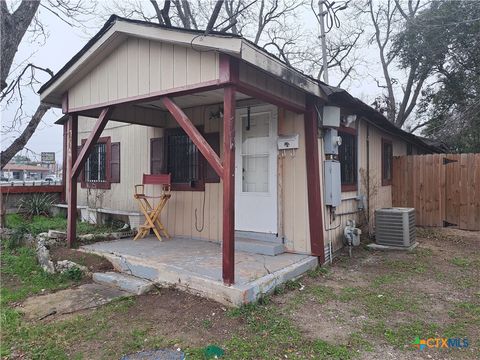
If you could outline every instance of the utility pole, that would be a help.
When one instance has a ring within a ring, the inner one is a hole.
[[[327,56],[326,41],[325,26],[324,17],[326,14],[323,7],[324,3],[325,0],[319,0],[318,2],[319,10],[319,14],[320,34],[322,48],[323,68],[323,75],[324,81],[327,85],[329,83],[328,76],[328,63]]]

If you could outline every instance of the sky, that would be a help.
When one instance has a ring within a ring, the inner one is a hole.
[[[85,44],[101,27],[107,14],[103,16],[92,17],[84,23],[86,28],[71,27],[43,8],[39,9],[39,17],[46,28],[49,35],[45,42],[39,46],[36,42],[31,43],[31,37],[27,34],[19,49],[15,59],[16,64],[28,58],[30,62],[49,68],[55,73],[73,56],[82,48]],[[62,116],[60,109],[54,109],[48,111],[39,127],[26,146],[26,149],[19,154],[27,155],[32,158],[39,158],[40,151],[55,152],[57,162],[61,162],[63,142],[62,126],[53,123]],[[356,80],[345,85],[346,89],[355,96],[360,98],[368,103],[372,102],[375,96],[379,94],[379,90],[371,74],[382,74],[378,62],[375,47],[361,49],[360,55],[364,61],[357,69],[358,75]],[[38,94],[25,91],[25,104],[26,114],[33,114],[39,102]],[[317,30],[318,25],[313,14],[305,9],[300,15],[298,19],[305,26]],[[0,117],[3,124],[9,124],[15,113],[16,105],[6,108],[2,105]],[[1,148],[4,149],[19,135],[18,131],[5,134],[1,134]],[[48,80],[48,76],[42,76],[43,83]],[[32,55],[33,50],[37,51]],[[36,90],[41,86],[37,85]]]

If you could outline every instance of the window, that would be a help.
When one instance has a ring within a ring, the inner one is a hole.
[[[105,143],[97,143],[93,147],[85,165],[85,182],[90,183],[106,182],[106,145]]]
[[[342,191],[355,191],[357,188],[357,139],[355,133],[355,129],[346,128],[339,130],[339,134],[342,139],[342,143],[339,147],[339,151],[338,158],[340,163]]]
[[[79,179],[83,188],[91,188],[110,189],[110,183],[120,183],[120,142],[111,143],[110,137],[101,137],[92,148],[90,154],[87,159],[83,170],[79,177]],[[85,138],[82,142],[82,147],[86,140]],[[79,146],[78,153],[82,150]]]
[[[197,148],[189,137],[182,131],[178,131],[174,130],[167,133],[166,140],[166,167],[167,173],[172,173],[172,183],[180,184],[184,184],[194,188],[198,186],[201,179],[201,170],[199,165],[200,159],[200,154]]]
[[[188,190],[204,190],[206,183],[217,183],[220,181],[219,177],[211,167],[192,141],[182,129],[165,129],[165,137],[151,139],[150,156],[150,174],[171,173],[172,177],[172,189],[177,191]],[[204,134],[205,139],[216,153],[219,154],[220,141],[219,140],[219,133],[212,133]],[[204,129],[199,128],[200,132]]]
[[[407,155],[412,155],[413,153],[413,145],[411,143],[407,143]]]
[[[382,186],[391,185],[392,180],[393,168],[393,148],[391,140],[382,139]]]

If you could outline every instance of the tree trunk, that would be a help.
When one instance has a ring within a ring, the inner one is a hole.
[[[19,151],[23,149],[31,137],[34,133],[38,125],[42,119],[45,114],[50,108],[48,105],[41,103],[38,107],[35,113],[32,117],[30,121],[22,133],[8,148],[1,152],[0,157],[0,168],[4,169],[3,168]]]
[[[0,0],[0,31],[1,35],[0,50],[0,91],[7,87],[7,78],[19,45],[23,37],[34,17],[40,4],[40,1],[23,0],[16,10],[11,14],[7,7],[6,1]]]

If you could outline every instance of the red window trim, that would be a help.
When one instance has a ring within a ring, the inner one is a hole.
[[[358,141],[357,132],[356,128],[345,127],[343,124],[338,130],[339,136],[341,136],[341,132],[346,133],[355,137],[356,141]],[[341,192],[346,192],[357,191],[358,187],[357,188],[358,182],[357,180],[354,184],[342,184],[341,187]],[[358,162],[356,165],[356,171],[358,172]],[[354,150],[357,152],[358,148]],[[358,174],[356,175],[358,178]]]
[[[390,139],[382,138],[381,159],[381,170],[382,182],[382,186],[389,186],[392,184],[393,174],[393,144],[391,140]],[[389,179],[384,178],[384,160],[385,156],[384,151],[384,145],[387,144],[391,145],[392,150],[391,155],[392,158],[390,164],[390,170],[391,178]]]
[[[111,189],[111,171],[110,167],[111,155],[111,137],[100,137],[96,143],[106,143],[106,180],[103,182],[87,182],[85,178],[85,170],[82,171],[83,174],[81,180],[81,188],[96,189]],[[82,139],[82,146],[84,145],[87,139]]]

